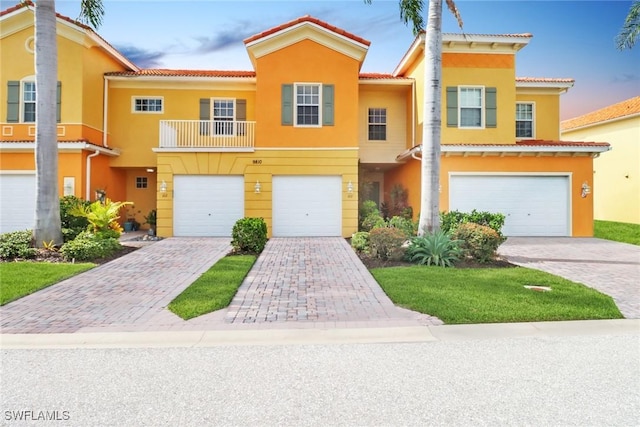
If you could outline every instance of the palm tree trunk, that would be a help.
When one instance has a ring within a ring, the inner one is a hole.
[[[442,11],[442,0],[429,0],[429,2],[425,40],[424,87],[424,105],[421,173],[421,208],[419,220],[419,235],[429,232],[433,233],[439,230],[440,226],[439,215],[439,192],[441,125],[441,86],[442,64],[442,31],[441,27]]]
[[[36,205],[34,233],[34,244],[39,248],[52,241],[57,245],[61,245],[63,241],[61,229],[58,188],[58,153],[56,115],[57,64],[57,43],[55,5],[55,0],[38,0],[35,4],[35,60],[36,82],[36,131],[35,154],[36,176]]]

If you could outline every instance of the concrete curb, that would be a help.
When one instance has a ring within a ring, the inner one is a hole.
[[[622,319],[620,320],[604,320],[493,324],[456,325],[375,328],[311,329],[279,329],[207,331],[187,331],[183,332],[167,331],[54,334],[0,334],[0,349],[61,349],[84,348],[135,348],[204,347],[250,345],[303,345],[326,344],[381,343],[422,343],[438,341],[459,341],[508,338],[607,335],[631,334],[640,336],[640,319]]]

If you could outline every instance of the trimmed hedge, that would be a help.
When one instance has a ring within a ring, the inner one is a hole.
[[[234,225],[232,231],[232,245],[235,252],[248,252],[258,254],[262,252],[267,242],[267,226],[263,218],[253,218],[248,217],[238,220]]]

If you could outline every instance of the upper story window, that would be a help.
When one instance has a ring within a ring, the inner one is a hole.
[[[163,113],[163,97],[132,97],[133,105],[133,112],[138,113]]]
[[[30,76],[18,81],[7,81],[7,115],[6,119],[7,123],[32,123],[36,121],[36,104],[37,98],[36,89],[35,76]],[[57,81],[56,96],[56,121],[61,122],[61,83]]]
[[[24,81],[22,85],[22,98],[23,102],[22,106],[23,116],[23,122],[35,122],[36,118],[36,86],[35,82]]]
[[[214,123],[214,135],[233,135],[233,128],[235,116],[234,99],[213,99],[213,108],[212,115]]]
[[[281,85],[281,124],[284,126],[307,127],[314,127],[319,128],[325,126],[334,126],[334,85],[322,83],[292,83]]]
[[[371,141],[386,141],[387,121],[387,115],[386,108],[368,108],[368,139]]]
[[[296,84],[295,87],[296,91],[295,102],[295,126],[320,126],[321,114],[320,104],[321,106],[320,84]]]
[[[534,107],[533,103],[516,103],[516,138],[534,138]]]
[[[459,90],[459,107],[460,127],[467,127],[478,128],[483,126],[483,88],[477,87],[461,87]]]
[[[446,113],[447,127],[455,127],[463,129],[476,129],[493,128],[497,127],[497,90],[495,87],[473,86],[451,86],[446,88]]]

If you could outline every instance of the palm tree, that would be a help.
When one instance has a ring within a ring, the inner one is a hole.
[[[422,235],[426,232],[436,232],[440,229],[439,208],[439,193],[441,122],[441,85],[442,63],[442,0],[428,0],[428,7],[425,43],[424,107],[421,176],[421,202],[418,234]],[[400,0],[400,14],[405,24],[412,23],[414,35],[418,35],[424,28],[424,21],[422,14],[424,7],[424,0]],[[454,14],[461,29],[463,24],[460,14],[453,0],[445,0],[449,10]],[[372,0],[365,0],[367,4]]]
[[[618,49],[622,50],[626,48],[632,49],[640,32],[640,0],[635,0],[631,7],[620,32],[616,38],[616,42]]]
[[[55,0],[38,0],[35,4],[35,63],[36,85],[36,129],[35,152],[36,178],[36,200],[35,223],[33,233],[34,244],[39,248],[52,242],[56,245],[61,245],[63,241],[61,226],[58,189],[58,152],[56,124],[57,58],[57,41]],[[95,27],[99,25],[104,12],[101,0],[81,0],[81,18],[89,22]]]

